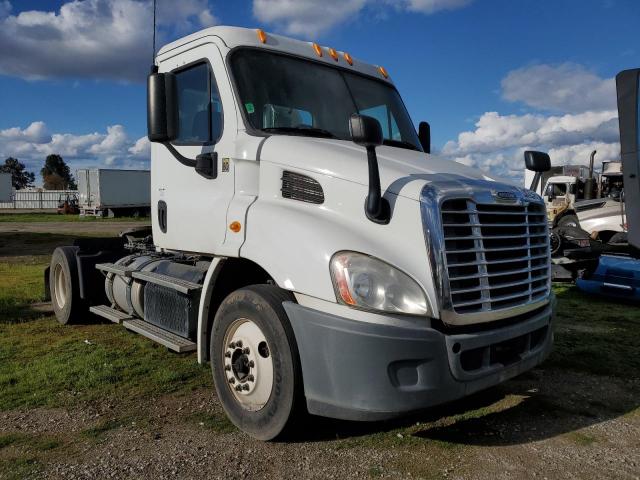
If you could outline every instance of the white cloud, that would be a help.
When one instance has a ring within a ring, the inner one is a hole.
[[[151,152],[151,145],[149,141],[147,135],[138,139],[127,151],[135,158],[144,158],[149,159]]]
[[[0,130],[0,162],[10,156],[16,157],[27,165],[28,169],[38,173],[47,155],[52,154],[60,154],[73,170],[83,167],[93,167],[108,166],[116,168],[148,168],[150,156],[150,150],[147,138],[143,137],[133,142],[122,125],[107,126],[106,132],[95,132],[83,134],[59,133],[48,134],[48,129],[44,122],[37,121],[32,123],[24,129],[17,127]]]
[[[364,6],[367,0],[326,0],[322,1],[312,0],[253,0],[253,14],[259,21],[272,24],[290,34],[297,35],[314,35],[354,17]]]
[[[470,4],[474,0],[406,0],[406,7],[408,10],[427,14],[431,14],[445,10],[452,10],[464,7]]]
[[[10,2],[0,0],[0,73],[31,79],[62,77],[96,78],[138,81],[144,78],[151,60],[152,26],[151,15],[152,9],[150,0],[74,0],[64,3],[58,12],[32,10],[9,15]],[[170,33],[190,31],[216,23],[216,19],[208,6],[207,0],[182,0],[178,2],[158,2],[159,40]]]
[[[496,112],[487,112],[483,114],[475,125],[475,130],[460,133],[457,140],[448,142],[443,149],[443,153],[450,155],[464,155],[470,153],[490,153],[506,148],[533,145],[560,146],[573,144],[592,139],[612,142],[616,140],[618,134],[617,125],[617,111],[612,110],[597,112],[586,112],[578,114],[568,114],[561,116],[546,116],[539,114],[513,115],[501,115]]]
[[[565,112],[582,112],[596,110],[616,109],[616,97],[615,82],[613,78],[602,79],[582,66],[570,63],[565,63],[557,66],[547,65],[538,65],[521,68],[510,72],[501,82],[504,98],[510,101],[520,101],[534,108]]]
[[[442,151],[442,155],[466,165],[478,167],[494,174],[521,181],[524,170],[523,151],[528,150],[540,150],[549,152],[553,164],[587,164],[591,150],[598,150],[598,161],[619,158],[619,139],[614,80],[600,78],[579,65],[563,64],[559,66],[539,65],[511,71],[502,81],[502,94],[507,100],[523,102],[534,109],[559,111],[563,114],[551,115],[538,112],[534,113],[503,115],[497,112],[486,112],[480,116],[473,130],[461,132],[456,139],[446,143]]]
[[[359,15],[366,6],[389,7],[399,11],[406,11],[431,14],[444,10],[450,10],[460,8],[469,4],[474,0],[322,0],[253,0],[253,14],[261,22],[271,24],[289,34],[312,37],[324,32],[338,25],[354,19]]]

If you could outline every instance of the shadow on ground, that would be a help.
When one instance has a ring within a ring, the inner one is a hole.
[[[9,232],[0,234],[0,257],[9,257],[41,255],[50,255],[57,246],[72,245],[78,234],[65,234],[22,232],[13,233]]]

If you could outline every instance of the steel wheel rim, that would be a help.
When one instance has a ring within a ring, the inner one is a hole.
[[[61,264],[57,264],[54,269],[54,281],[55,299],[58,309],[62,310],[65,306],[67,302],[67,287],[66,276],[63,268]]]
[[[263,332],[254,321],[244,318],[233,320],[224,337],[222,360],[227,385],[234,397],[245,410],[252,411],[257,411],[263,408],[270,398],[273,386],[274,370],[270,347]]]

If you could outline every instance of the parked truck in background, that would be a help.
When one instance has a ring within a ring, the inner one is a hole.
[[[538,365],[550,353],[555,300],[550,285],[550,260],[545,205],[540,195],[430,153],[430,129],[424,121],[417,132],[387,71],[331,48],[250,29],[218,26],[189,35],[160,49],[148,81],[148,136],[151,142],[152,229],[128,232],[115,239],[78,239],[74,246],[55,249],[47,278],[54,309],[61,324],[84,320],[90,311],[180,352],[197,351],[197,361],[210,363],[217,396],[233,424],[258,439],[269,440],[288,430],[305,413],[350,420],[387,419],[450,401],[502,382]],[[528,152],[534,165],[544,155]]]
[[[9,173],[0,173],[0,202],[12,202],[13,197],[12,175]]]
[[[80,216],[135,216],[146,215],[150,214],[151,191],[150,170],[103,169],[93,168],[95,169],[78,169],[76,175],[78,186]]]

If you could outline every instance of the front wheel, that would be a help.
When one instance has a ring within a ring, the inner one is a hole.
[[[271,285],[255,285],[234,291],[222,303],[215,317],[211,335],[210,356],[215,387],[223,408],[232,422],[239,428],[259,440],[271,440],[289,431],[297,416],[303,412],[302,375],[296,342],[287,316],[282,305],[283,301],[292,301],[291,294]]]

